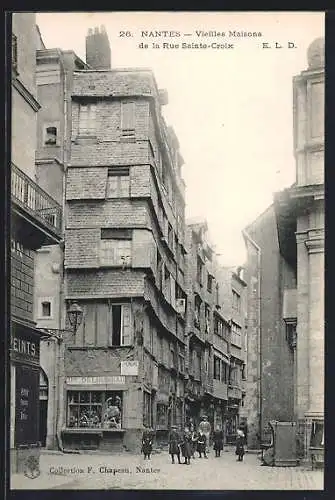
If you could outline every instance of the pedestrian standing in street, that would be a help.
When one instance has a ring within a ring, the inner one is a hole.
[[[195,457],[195,452],[197,449],[198,436],[198,432],[197,432],[192,424],[190,429],[191,435],[191,455],[194,460]]]
[[[238,456],[237,461],[243,461],[243,458],[245,451],[244,447],[245,443],[245,436],[242,430],[240,429],[237,430],[236,449],[235,454]]]
[[[191,433],[188,427],[185,427],[183,435],[182,444],[181,446],[182,454],[185,460],[184,459],[184,464],[190,464],[190,460],[192,453],[192,438]]]
[[[214,442],[213,448],[215,451],[215,457],[220,457],[221,452],[223,449],[223,432],[220,427],[221,426],[217,426],[216,429],[213,434],[213,444]]]
[[[211,425],[206,415],[203,415],[202,419],[199,425],[199,432],[200,432],[206,436],[206,453],[208,453],[209,449],[210,442],[211,426]]]
[[[206,435],[202,432],[200,430],[198,437],[197,446],[197,450],[199,454],[199,458],[202,458],[202,454],[204,454],[204,458],[208,458],[206,452]]]
[[[152,451],[152,446],[153,438],[152,433],[150,429],[146,427],[143,433],[142,438],[142,452],[144,455],[144,459],[146,459],[150,460],[150,456]]]
[[[176,463],[174,458],[176,454],[178,461],[178,463],[181,464],[180,455],[180,451],[181,440],[176,426],[171,426],[171,431],[169,435],[169,453],[171,456],[172,464]]]

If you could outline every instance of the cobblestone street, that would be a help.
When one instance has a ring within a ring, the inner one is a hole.
[[[11,489],[131,489],[142,489],[243,490],[323,490],[323,471],[318,470],[314,471],[301,467],[262,467],[256,454],[246,454],[244,462],[237,462],[233,451],[229,450],[223,453],[220,458],[215,458],[212,450],[207,460],[197,458],[191,461],[191,465],[171,464],[169,455],[164,453],[154,454],[150,461],[134,455],[61,454],[43,452],[40,461],[41,475],[35,479],[30,479],[22,475],[13,475],[11,481]]]

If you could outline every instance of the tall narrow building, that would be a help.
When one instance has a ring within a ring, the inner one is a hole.
[[[167,101],[166,92],[159,91],[152,70],[131,68],[114,70],[104,69],[93,60],[97,49],[104,50],[108,60],[108,46],[96,47],[90,38],[87,48],[87,60],[94,69],[75,72],[72,93],[72,121],[70,158],[66,175],[65,280],[65,298],[69,307],[74,302],[82,308],[84,315],[81,325],[66,346],[65,355],[64,418],[62,436],[65,447],[93,447],[101,449],[138,449],[143,426],[155,426],[158,441],[166,439],[169,426],[174,423],[181,425],[184,419],[185,321],[185,224],[184,220],[185,188],[181,173],[182,160],[177,139],[172,129],[165,124],[161,108]]]
[[[11,175],[11,301],[10,317],[11,323],[10,372],[10,447],[11,469],[13,473],[23,472],[29,459],[32,463],[38,464],[40,434],[39,417],[40,359],[40,341],[43,334],[36,328],[34,305],[34,297],[36,286],[35,266],[36,251],[44,245],[57,246],[61,239],[62,207],[38,183],[35,166],[37,114],[41,107],[37,97],[36,74],[36,49],[44,46],[36,26],[35,13],[13,13],[12,18],[12,76],[11,83],[12,99],[11,122],[12,126],[11,163],[10,167]]]

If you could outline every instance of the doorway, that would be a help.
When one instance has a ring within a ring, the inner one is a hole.
[[[48,400],[48,379],[45,373],[41,367],[40,372],[40,376],[39,399],[39,440],[41,444],[41,447],[46,447],[47,432]]]

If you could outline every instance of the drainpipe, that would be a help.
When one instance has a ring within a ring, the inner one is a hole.
[[[259,439],[261,442],[262,432],[262,380],[261,376],[262,364],[262,357],[261,334],[261,248],[257,244],[245,230],[242,230],[242,233],[245,239],[256,249],[257,253],[257,320],[258,324],[257,331],[257,350],[259,354],[257,357],[257,378],[258,408],[259,422],[258,420],[259,432]]]
[[[58,386],[58,398],[56,422],[56,436],[58,447],[63,453],[64,451],[61,434],[63,416],[64,394],[63,388],[65,348],[64,344],[65,338],[59,339],[57,347],[57,361],[56,366],[58,370],[57,378]],[[63,126],[62,149],[62,163],[63,167],[62,186],[62,207],[63,213],[62,230],[64,236],[65,222],[65,198],[66,176],[66,165],[67,159],[66,155],[67,139],[67,99],[66,84],[67,86],[66,70],[63,59],[63,55],[60,51],[59,58],[63,73],[63,113],[64,121]],[[63,326],[64,284],[64,245],[61,249],[60,282],[59,307],[59,328],[63,330]]]

